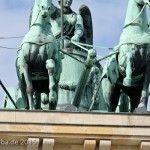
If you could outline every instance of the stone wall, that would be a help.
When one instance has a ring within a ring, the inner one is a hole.
[[[0,150],[150,150],[150,116],[147,114],[143,115],[125,114],[97,113],[84,113],[74,112],[36,111],[12,111],[2,110],[0,113]]]

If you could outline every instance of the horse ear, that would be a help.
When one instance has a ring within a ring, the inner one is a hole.
[[[39,0],[35,0],[35,2],[38,6],[39,4]]]
[[[29,29],[30,29],[32,18],[33,13],[32,15],[33,12],[33,6],[31,9],[29,20]]]

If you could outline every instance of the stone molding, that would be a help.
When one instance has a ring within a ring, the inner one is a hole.
[[[85,113],[67,112],[43,111],[45,112],[37,111],[12,111],[2,110],[0,117],[0,150],[31,150],[29,149],[36,150],[90,150],[120,150],[124,149],[133,150],[146,150],[150,149],[150,116],[147,114],[138,115],[130,114],[120,114],[98,113]],[[31,143],[38,143],[35,145],[29,143]]]

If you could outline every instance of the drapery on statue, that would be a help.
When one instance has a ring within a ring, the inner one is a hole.
[[[35,0],[35,2],[34,6],[32,10],[32,15],[30,29],[29,31],[24,38],[20,48],[18,51],[18,57],[17,55],[16,65],[17,73],[19,80],[19,86],[21,90],[22,94],[22,98],[27,101],[27,108],[30,109],[34,109],[36,108],[36,104],[41,102],[34,102],[33,97],[33,95],[37,95],[34,93],[44,93],[49,94],[49,109],[56,109],[57,102],[58,96],[58,83],[60,78],[61,70],[61,60],[59,50],[59,45],[52,33],[51,28],[51,26],[49,16],[51,10],[52,4],[52,0]],[[41,99],[37,99],[35,100],[39,100]]]
[[[131,106],[130,111],[133,112],[137,108],[140,102],[140,106],[144,105],[146,108],[149,94],[149,88],[148,90],[150,79],[150,36],[148,27],[148,23],[146,11],[147,6],[150,6],[150,0],[129,0],[126,18],[124,27],[121,35],[120,42],[118,46],[113,49],[118,51],[118,55],[112,56],[107,63],[104,70],[103,75],[102,88],[104,97],[108,107],[108,111],[115,111],[117,106],[120,94],[120,89],[130,97],[130,102]]]

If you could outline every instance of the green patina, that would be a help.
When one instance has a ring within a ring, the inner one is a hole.
[[[16,94],[14,98],[19,109],[56,109],[63,110],[71,103],[76,106],[78,110],[83,111],[87,111],[92,103],[94,93],[97,92],[98,83],[101,75],[102,69],[99,63],[96,63],[96,51],[92,49],[82,48],[75,45],[71,41],[77,42],[81,42],[87,44],[93,44],[93,34],[91,13],[89,9],[86,5],[82,5],[79,10],[79,14],[75,13],[71,8],[72,0],[63,0],[63,15],[64,23],[63,27],[64,35],[68,37],[64,39],[64,47],[60,53],[59,48],[63,46],[61,46],[61,41],[59,44],[59,39],[61,36],[61,12],[60,8],[53,5],[51,0],[35,0],[35,4],[31,11],[30,19],[29,23],[30,29],[26,35],[23,40],[20,48],[18,51],[17,59],[16,63],[17,73],[19,80],[19,85],[16,91]],[[105,105],[104,101],[100,104],[100,94],[98,94],[96,98],[95,105],[91,108],[98,110],[105,110]],[[5,103],[5,107],[8,108],[10,103]],[[8,99],[7,95],[4,99]]]
[[[61,59],[59,51],[59,45],[57,41],[53,35],[51,29],[50,21],[48,17],[50,13],[52,2],[51,0],[36,0],[33,9],[32,8],[33,13],[31,21],[30,29],[29,31],[24,38],[20,48],[18,51],[17,59],[16,63],[17,73],[19,80],[19,87],[21,91],[23,100],[27,102],[27,106],[24,108],[32,109],[36,109],[39,107],[40,110],[40,107],[35,104],[40,103],[35,101],[40,101],[40,99],[36,98],[34,100],[33,96],[35,95],[39,95],[40,93],[44,93],[48,95],[49,109],[56,109],[58,96],[58,83],[60,78],[61,70]]]
[[[115,112],[119,101],[119,111],[123,112],[134,111],[139,106],[147,106],[148,94],[149,96],[148,87],[150,79],[150,69],[149,62],[150,64],[150,36],[148,26],[147,14],[146,10],[150,5],[149,0],[129,0],[125,22],[119,44],[114,49],[115,54],[107,56],[109,57],[106,64],[103,69],[100,64],[96,59],[96,51],[93,49],[89,49],[88,46],[83,47],[78,45],[79,43],[93,45],[93,32],[91,12],[86,5],[82,5],[79,9],[79,13],[74,12],[71,8],[72,0],[63,0],[63,7],[60,8],[62,1],[58,0],[59,7],[54,6],[51,0],[35,0],[35,4],[31,11],[30,20],[30,29],[24,38],[20,48],[18,52],[16,64],[18,79],[19,77],[19,85],[16,91],[16,95],[13,96],[19,109],[48,109],[67,110],[66,108],[82,111],[94,110],[99,111],[106,111],[106,104],[108,111]],[[7,96],[6,95],[4,107],[9,107],[9,103],[6,103]],[[63,10],[63,16],[60,15]],[[63,19],[63,25],[60,23]],[[10,92],[15,93],[11,89]],[[64,42],[64,47],[63,45],[62,38]],[[130,102],[130,109],[129,106],[129,100]],[[74,109],[73,106],[77,107]]]
[[[150,78],[149,79],[150,68],[149,64],[150,60],[150,36],[149,32],[146,8],[150,6],[149,0],[129,0],[127,12],[124,26],[123,31],[121,35],[119,45],[113,49],[119,52],[116,56],[112,56],[108,61],[105,67],[103,74],[102,90],[108,107],[108,111],[115,111],[118,103],[121,91],[125,92],[129,97],[131,106],[130,111],[132,112],[136,109],[141,102],[146,108],[149,93],[148,89]],[[123,99],[126,99],[124,95],[123,94]]]

